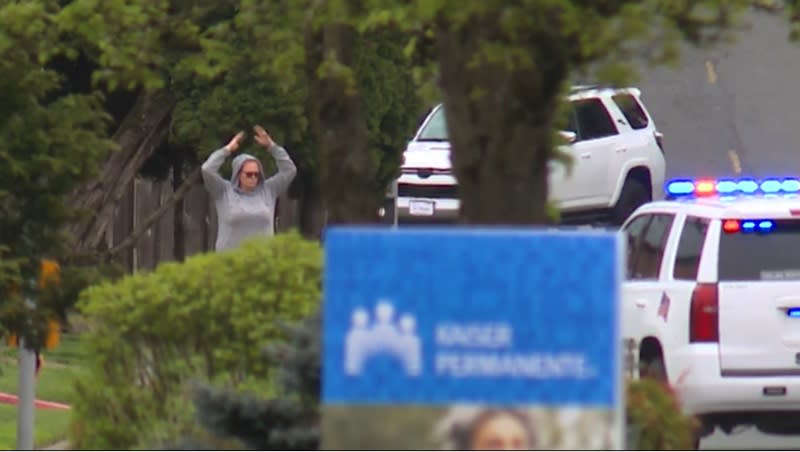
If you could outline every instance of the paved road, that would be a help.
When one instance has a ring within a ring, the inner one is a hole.
[[[711,177],[745,175],[759,177],[793,175],[800,176],[800,44],[790,45],[787,40],[787,26],[775,17],[754,13],[747,18],[752,26],[752,30],[740,34],[735,44],[707,51],[685,48],[680,69],[659,68],[647,71],[638,86],[642,88],[643,96],[660,129],[665,133],[668,161],[668,177],[701,176]],[[800,450],[800,436],[786,437],[766,435],[750,430],[729,436],[718,433],[701,442],[702,449],[791,449]]]
[[[747,18],[753,29],[740,33],[735,44],[706,51],[685,48],[680,69],[659,68],[647,71],[639,85],[642,89],[644,98],[660,129],[665,133],[669,176],[721,176],[734,175],[738,172],[758,177],[771,175],[800,174],[800,62],[800,44],[790,44],[787,40],[788,29],[781,19],[761,13],[753,13]]]

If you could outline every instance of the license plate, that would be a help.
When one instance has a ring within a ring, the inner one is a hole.
[[[417,216],[433,216],[435,212],[434,202],[430,201],[409,201],[409,211],[410,215]]]

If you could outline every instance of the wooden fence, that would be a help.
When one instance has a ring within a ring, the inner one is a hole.
[[[173,191],[170,182],[159,182],[143,179],[136,179],[130,186],[117,207],[113,223],[107,232],[106,240],[109,246],[117,245],[134,231],[144,218],[170,197]],[[216,213],[213,203],[201,185],[195,185],[184,199],[183,219],[184,229],[184,252],[186,257],[196,254],[213,250],[216,237]],[[143,234],[136,245],[122,254],[122,261],[130,272],[153,269],[161,262],[174,260],[175,228],[175,209],[170,209],[164,216]],[[296,202],[283,197],[280,201],[280,230],[286,230],[296,224]]]

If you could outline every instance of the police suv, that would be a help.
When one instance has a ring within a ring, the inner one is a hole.
[[[630,370],[635,376],[661,379],[673,387],[685,411],[698,417],[703,423],[702,435],[709,435],[717,426],[729,434],[736,426],[753,426],[766,434],[800,434],[800,250],[800,178],[774,179],[674,180],[666,184],[667,200],[649,203],[638,208],[622,226],[623,235],[627,240],[627,273],[623,288],[623,334],[628,345]]]

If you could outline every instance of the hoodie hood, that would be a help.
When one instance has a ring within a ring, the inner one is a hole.
[[[237,191],[241,192],[239,185],[239,174],[244,163],[251,160],[256,162],[258,164],[260,175],[258,185],[260,186],[264,181],[264,171],[262,163],[255,157],[249,154],[243,153],[234,158],[232,162],[231,184]]]

